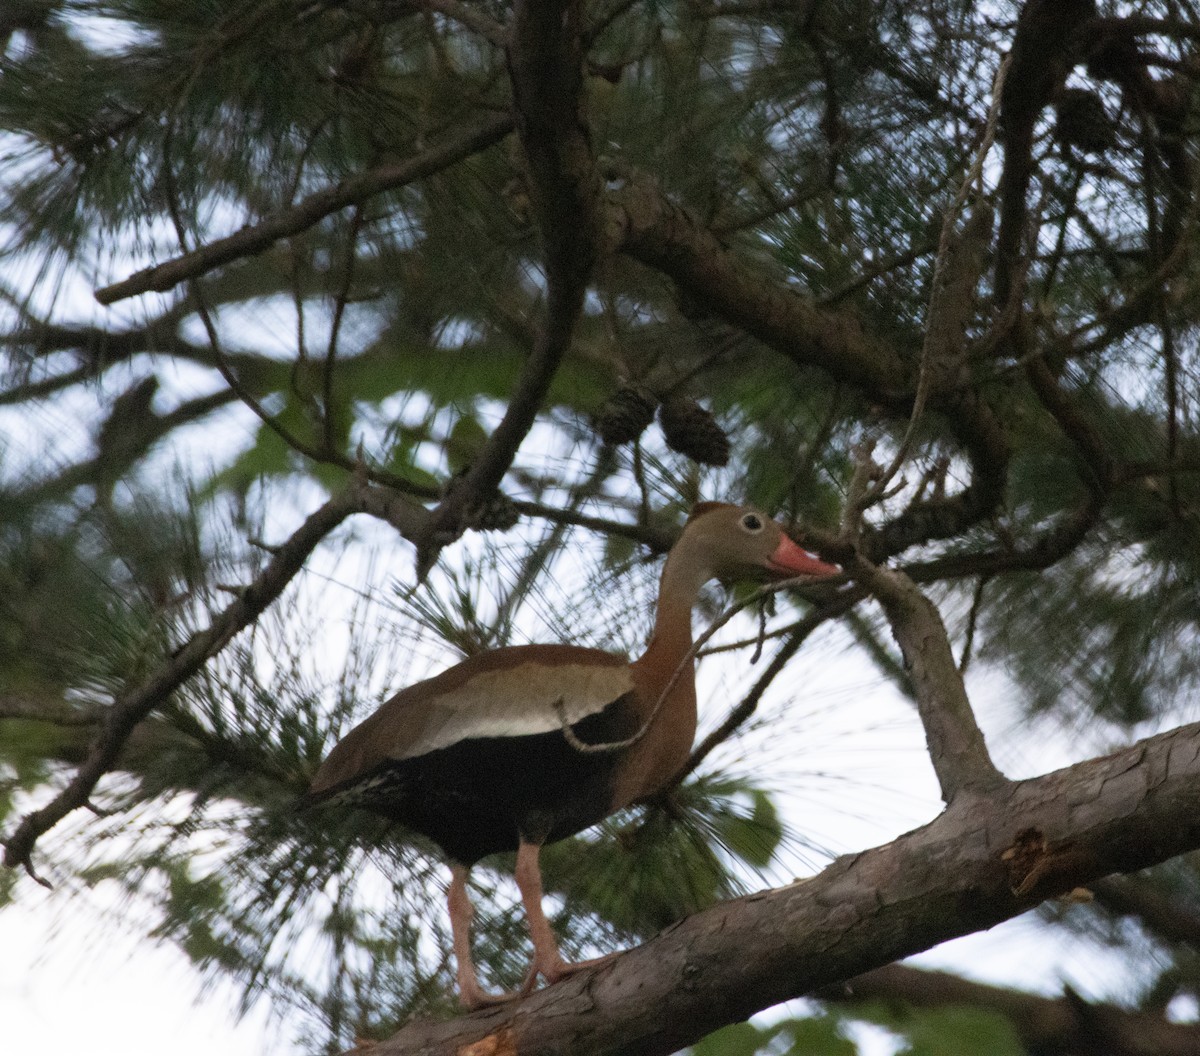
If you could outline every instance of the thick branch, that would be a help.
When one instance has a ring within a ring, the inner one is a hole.
[[[893,404],[911,389],[906,365],[894,350],[870,337],[852,313],[821,308],[810,299],[742,262],[691,213],[667,199],[652,181],[634,177],[612,195],[606,221],[608,245],[669,276],[705,306],[799,364],[821,368],[835,378],[863,388],[874,397]]]
[[[481,1041],[480,1051],[591,1056],[617,1052],[647,1056],[672,1053],[717,1028],[778,1003],[842,981],[955,937],[981,930],[1026,911],[1040,901],[1115,872],[1136,870],[1200,846],[1200,723],[1144,740],[1125,750],[1034,779],[1001,786],[988,797],[961,795],[932,823],[882,847],[839,859],[815,878],[717,905],[676,925],[644,945],[514,1004],[441,1023],[413,1022],[375,1050],[378,1056],[452,1054]]]
[[[928,749],[944,800],[949,804],[964,790],[984,791],[997,788],[1006,781],[990,759],[983,736],[977,724],[944,625],[935,606],[904,572],[874,566],[860,558],[851,565],[852,574],[877,597],[884,609],[908,668],[919,714],[925,730]]]
[[[1192,1056],[1200,1050],[1200,1025],[1171,1023],[1155,1012],[1130,1012],[1112,1005],[1090,1005],[1073,993],[1061,998],[1051,998],[1013,989],[974,982],[946,972],[923,970],[902,965],[889,965],[857,977],[817,995],[823,1000],[851,1003],[877,1001],[923,1008],[961,1007],[994,1012],[1007,1018],[1024,1047],[1043,1056],[1072,1056],[1079,1053],[1101,1051],[1111,1056],[1153,1053],[1157,1056]]]
[[[476,127],[444,141],[412,158],[380,166],[305,198],[294,206],[271,215],[261,222],[163,263],[140,271],[122,281],[98,290],[95,295],[100,304],[109,305],[129,297],[152,291],[168,291],[185,280],[196,278],[230,261],[262,252],[277,241],[308,229],[330,214],[382,192],[400,187],[437,172],[496,143],[513,129],[513,119],[508,113],[489,118]]]

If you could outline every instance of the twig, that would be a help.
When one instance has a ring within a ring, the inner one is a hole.
[[[916,392],[908,425],[903,438],[892,460],[876,482],[873,490],[881,496],[906,459],[925,407],[937,379],[937,368],[952,350],[939,347],[945,334],[952,329],[961,345],[961,330],[983,259],[971,260],[980,247],[971,243],[980,241],[976,228],[982,228],[985,218],[989,242],[992,222],[990,207],[984,203],[982,191],[983,165],[995,139],[1004,85],[1012,59],[1011,52],[1000,63],[993,83],[992,98],[985,129],[975,158],[944,217],[931,285],[931,294]],[[956,235],[957,219],[974,185],[978,199],[977,216],[971,217],[960,237]],[[950,287],[969,284],[970,289],[956,290]],[[943,290],[950,294],[943,299]]]
[[[1097,522],[1105,496],[1104,490],[1089,491],[1087,500],[1077,509],[1066,514],[1050,529],[1035,539],[1033,543],[1019,550],[1007,547],[974,553],[948,555],[906,566],[903,573],[918,584],[970,576],[993,575],[1019,571],[1040,571],[1052,566],[1077,548]]]
[[[871,486],[871,481],[879,479],[881,469],[872,457],[876,443],[875,439],[867,439],[855,445],[851,453],[854,467],[848,486],[840,522],[839,538],[850,545],[857,545],[862,533],[862,517],[866,509],[880,497]]]
[[[912,264],[936,248],[931,241],[921,241],[905,252],[894,255],[866,270],[836,289],[825,294],[818,300],[822,306],[833,306],[851,296],[867,285],[891,271]]]
[[[515,581],[497,607],[497,614],[491,625],[498,630],[511,625],[514,613],[532,588],[535,581],[559,547],[568,524],[566,520],[551,521],[551,529],[537,545],[522,566],[521,570]],[[598,493],[607,479],[613,475],[614,460],[602,452],[586,478],[573,488],[564,507],[564,512],[577,512],[584,503]]]
[[[585,29],[583,33],[583,44],[590,47],[609,26],[637,4],[638,0],[616,0],[608,10],[599,12],[596,17]]]
[[[819,607],[813,610],[790,628],[792,635],[780,648],[748,694],[729,714],[719,727],[706,736],[700,744],[694,748],[686,764],[668,783],[666,788],[675,787],[693,773],[710,753],[726,740],[752,716],[765,692],[810,635],[822,624],[845,613],[868,594],[858,585],[849,585]]]
[[[149,414],[130,424],[133,428],[119,459],[113,462],[108,453],[102,451],[88,461],[69,466],[52,478],[40,480],[27,488],[10,493],[11,497],[27,504],[33,504],[66,492],[82,484],[96,484],[100,479],[118,476],[149,451],[153,444],[177,427],[191,422],[234,400],[236,396],[232,392],[220,391],[185,402],[164,415]]]
[[[514,505],[518,512],[524,515],[585,528],[605,535],[625,538],[644,545],[657,554],[666,553],[678,538],[679,530],[651,523],[643,516],[636,522],[621,522],[568,509],[563,509],[527,500],[515,500]]]
[[[323,434],[323,444],[326,451],[336,451],[337,424],[334,418],[333,393],[333,377],[342,325],[357,261],[357,244],[363,221],[362,204],[357,204],[352,213],[350,228],[347,239],[346,260],[344,278],[334,298],[334,309],[329,338],[322,370]]]
[[[974,589],[971,607],[969,613],[962,654],[959,663],[959,674],[965,674],[971,661],[979,614],[982,608],[984,589],[991,576],[983,575],[978,578]]]
[[[318,461],[323,454],[300,439],[276,417],[269,414],[258,399],[245,387],[227,360],[198,274],[189,278],[191,297],[208,339],[216,368],[230,388],[243,403],[289,447]],[[181,248],[187,257],[187,236],[173,170],[172,148],[173,126],[169,122],[163,145],[163,178],[167,208]],[[302,329],[299,338],[303,340]]]
[[[108,707],[94,702],[71,704],[59,699],[44,699],[18,694],[7,693],[0,697],[0,720],[20,720],[42,722],[61,727],[93,726],[102,721],[108,712]]]
[[[767,635],[767,604],[761,604],[758,608],[759,629],[754,644],[754,649],[748,661],[752,665],[756,665],[761,658]]]
[[[418,0],[418,5],[428,11],[439,13],[457,22],[481,36],[497,47],[503,49],[508,45],[508,35],[506,27],[500,22],[460,0]]]
[[[1071,440],[1088,471],[1085,482],[1092,490],[1102,490],[1110,486],[1115,474],[1113,462],[1104,439],[1094,424],[1089,420],[1080,407],[1060,385],[1042,355],[1029,354],[1025,363],[1025,373],[1037,398],[1058,424],[1067,438]],[[1023,351],[1026,338],[1025,327],[1017,326],[1012,333],[1016,347]]]

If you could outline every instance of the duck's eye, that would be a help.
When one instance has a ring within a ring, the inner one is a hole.
[[[740,523],[743,529],[751,533],[757,533],[762,531],[764,526],[761,517],[753,513],[746,513],[741,519]]]

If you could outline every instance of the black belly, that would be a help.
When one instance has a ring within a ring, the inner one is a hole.
[[[613,781],[624,751],[585,753],[569,745],[561,730],[536,735],[471,739],[412,758],[383,763],[337,794],[337,799],[377,812],[434,840],[451,859],[469,865],[491,853],[515,850],[521,837],[532,842],[553,842],[578,832],[605,817],[612,799]],[[626,696],[571,727],[576,737],[584,743],[597,744],[621,740],[633,734],[638,726]]]

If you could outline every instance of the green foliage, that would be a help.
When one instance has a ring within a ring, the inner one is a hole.
[[[648,937],[679,918],[744,891],[743,870],[757,871],[769,866],[785,834],[775,806],[765,793],[742,780],[718,777],[693,779],[670,793],[665,801],[603,822],[591,833],[544,848],[543,871],[549,883],[565,892],[569,914],[587,912],[621,933]]]
[[[904,1040],[896,1056],[1026,1056],[1026,1051],[1009,1019],[997,1013],[962,1007],[932,1008],[894,1008],[881,1004],[855,1005],[854,1015],[887,1028]]]
[[[761,1026],[747,1022],[729,1026],[710,1035],[689,1050],[693,1056],[855,1056],[859,1049],[843,1034],[843,1018],[836,1014],[825,1014],[809,1017],[789,1018],[769,1025]],[[969,1056],[965,1050],[961,1056]]]
[[[986,638],[980,654],[989,659],[1008,657],[1009,670],[1023,688],[1031,710],[1057,711],[1068,716],[1098,715],[1115,723],[1132,724],[1160,714],[1194,691],[1200,677],[1200,661],[1191,645],[1195,630],[1190,600],[1194,595],[1194,580],[1189,568],[1181,576],[1164,569],[1148,581],[1132,562],[1123,570],[1108,551],[1086,547],[1061,564],[1052,575],[1012,577],[993,589],[985,621]]]

